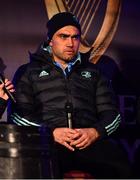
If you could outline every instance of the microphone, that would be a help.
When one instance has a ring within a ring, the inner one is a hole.
[[[72,115],[73,107],[72,103],[67,102],[65,105],[65,108],[67,115],[68,127],[71,128],[72,128]]]
[[[12,101],[12,102],[16,103],[16,101],[14,97],[10,91],[6,89],[5,84],[5,80],[4,82],[5,78],[0,72],[0,83],[4,83],[4,89],[3,87],[4,91],[4,93],[5,91],[8,96]]]

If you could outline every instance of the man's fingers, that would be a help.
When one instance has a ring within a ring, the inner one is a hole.
[[[70,146],[68,142],[64,142],[63,145],[70,150],[72,151],[76,150],[71,146]]]

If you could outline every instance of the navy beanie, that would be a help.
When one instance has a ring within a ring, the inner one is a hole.
[[[81,28],[80,24],[78,20],[72,13],[68,12],[62,12],[57,14],[56,14],[47,22],[48,36],[48,40],[51,40],[55,32],[60,29],[64,27],[65,26],[71,25],[76,27],[79,31],[81,35]]]

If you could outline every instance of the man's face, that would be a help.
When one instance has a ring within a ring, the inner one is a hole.
[[[78,51],[80,43],[80,33],[78,29],[74,26],[69,25],[62,28],[57,31],[56,32],[53,36],[51,41],[49,45],[52,47],[52,51],[53,57],[56,62],[62,63],[66,63],[72,59],[74,58]]]

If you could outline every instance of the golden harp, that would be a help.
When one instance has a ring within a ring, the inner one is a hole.
[[[45,0],[45,4],[49,20],[55,13],[67,11],[71,12],[77,16],[80,22],[82,31],[82,38],[80,46],[80,52],[85,53],[89,51],[92,48],[90,56],[90,61],[94,63],[96,63],[99,59],[101,55],[103,55],[106,50],[111,42],[116,31],[120,15],[121,5],[121,0],[70,0]],[[100,27],[98,32],[95,37],[92,41],[88,39],[88,33],[92,34],[92,33],[94,29],[93,25],[98,12],[99,12],[101,7],[102,7],[104,12]]]

